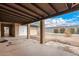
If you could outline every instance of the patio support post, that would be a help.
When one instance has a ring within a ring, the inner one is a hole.
[[[43,44],[45,37],[45,21],[44,20],[40,20],[40,44]]]
[[[27,24],[27,39],[30,39],[30,24]]]

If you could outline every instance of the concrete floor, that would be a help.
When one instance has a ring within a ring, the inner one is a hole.
[[[53,41],[42,44],[39,44],[39,41],[31,39],[22,38],[18,37],[20,38],[7,37],[3,38],[0,39],[7,39],[8,41],[8,42],[2,43],[0,43],[0,55],[3,56],[75,56],[79,54],[76,54],[70,51],[67,50],[69,49],[66,49],[64,50],[61,45],[62,44],[63,45],[62,43],[58,43],[54,42]],[[9,41],[10,42],[12,42],[12,44],[8,46],[7,46]],[[51,44],[51,42],[52,42],[52,43]],[[64,46],[65,46],[66,45],[64,45]]]

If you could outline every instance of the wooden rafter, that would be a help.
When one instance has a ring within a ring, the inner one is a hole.
[[[17,18],[18,17],[22,19],[23,22],[23,20],[26,21],[31,19],[27,19],[23,17],[13,14],[11,14],[7,12],[3,11],[5,10],[0,10],[0,13],[2,13],[6,15],[10,15],[16,17]],[[18,20],[19,20],[19,19],[18,18]]]
[[[33,3],[30,3],[37,8],[45,13],[49,16],[50,14],[41,8],[37,5]]]
[[[72,4],[72,8],[78,5],[79,5],[78,3],[74,3],[76,4]]]
[[[6,5],[6,6],[11,8],[24,14],[26,14],[33,17],[37,19],[39,19],[39,18],[31,14],[29,14],[29,13],[19,9],[7,4],[3,4],[5,5]]]
[[[17,11],[13,9],[12,9],[9,7],[2,5],[0,5],[0,8],[11,12],[22,16],[32,19],[35,19],[31,17],[29,17],[28,15],[22,14],[20,11],[20,13]]]
[[[66,4],[69,10],[70,9],[72,8],[72,3],[66,3]]]
[[[43,17],[43,16],[36,12],[25,6],[21,4],[16,4],[22,7],[27,10],[29,10],[29,11],[38,15],[42,17]]]
[[[19,22],[19,23],[25,22],[23,21],[24,19],[21,21],[21,18],[14,16],[8,14],[2,13],[0,12],[1,15],[4,15],[4,17],[2,16],[1,19],[7,19],[5,21],[8,21],[8,20],[13,22]],[[2,20],[0,20],[1,22]],[[13,18],[12,17],[13,17]],[[11,18],[12,18],[12,19]]]
[[[50,3],[49,4],[54,11],[57,12],[59,11]]]

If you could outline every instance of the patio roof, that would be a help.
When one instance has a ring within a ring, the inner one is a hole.
[[[42,20],[52,17],[56,16],[70,12],[74,11],[79,10],[79,4],[73,3],[8,3],[4,4],[6,3],[1,3],[0,6],[0,21],[3,22],[10,22],[15,23],[26,24],[41,20]]]

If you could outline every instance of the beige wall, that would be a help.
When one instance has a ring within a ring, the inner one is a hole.
[[[20,25],[19,28],[19,36],[27,36],[27,25]]]
[[[19,24],[15,23],[14,26],[15,24],[14,28],[15,26],[15,37],[18,37],[19,35]]]
[[[34,27],[30,27],[30,35],[38,35],[39,30],[38,29]]]

